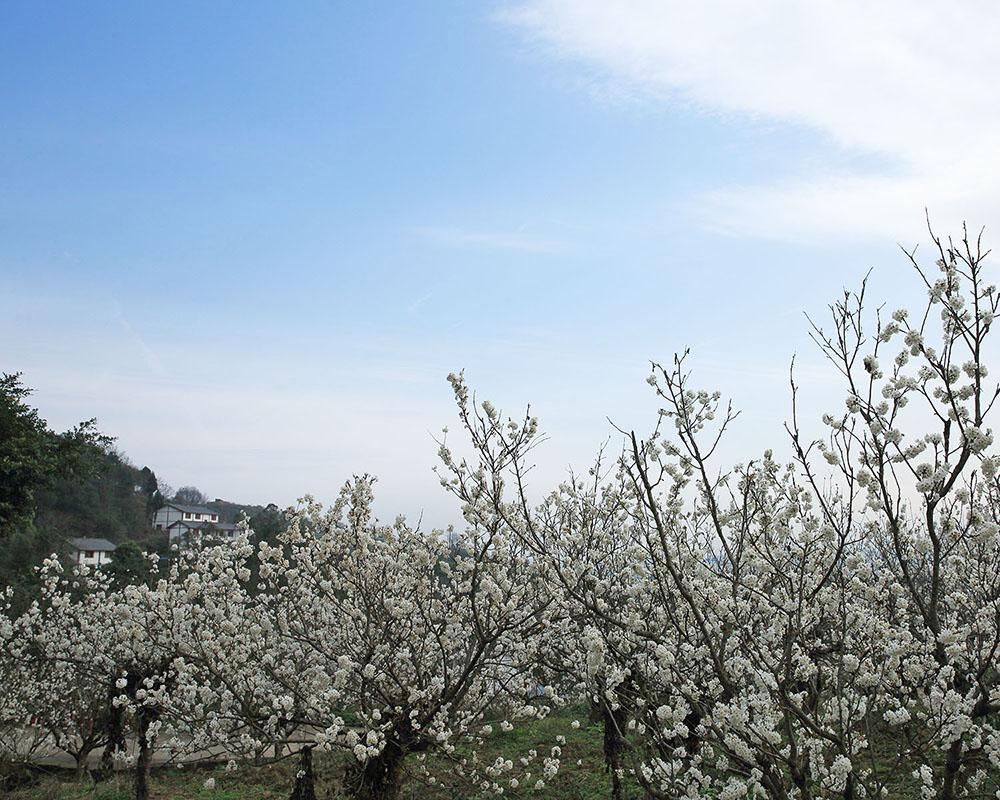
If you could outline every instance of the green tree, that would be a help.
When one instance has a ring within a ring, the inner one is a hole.
[[[272,544],[276,539],[278,535],[287,528],[288,522],[282,511],[274,503],[270,503],[254,515],[250,516],[249,521],[250,527],[254,531],[257,541],[265,541]]]
[[[131,584],[135,585],[146,583],[152,575],[151,565],[142,547],[134,541],[125,541],[117,546],[110,564],[102,569],[111,577],[119,588]]]
[[[60,434],[50,429],[46,421],[26,401],[32,391],[23,385],[20,373],[4,374],[0,378],[0,540],[7,540],[17,531],[30,524],[35,514],[37,493],[50,486],[58,479],[82,479],[94,474],[100,468],[103,455],[114,440],[98,432],[95,419],[87,420]]]
[[[154,512],[163,506],[165,499],[161,491],[159,481],[153,471],[148,466],[144,466],[139,473],[139,481],[137,485],[141,494],[146,498],[147,509],[147,514],[151,516]]]
[[[175,502],[191,505],[204,505],[208,499],[197,487],[191,486],[183,486],[176,491],[173,498]]]

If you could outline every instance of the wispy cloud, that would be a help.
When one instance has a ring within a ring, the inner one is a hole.
[[[471,230],[458,227],[438,226],[421,226],[413,229],[414,233],[424,239],[441,246],[457,248],[492,250],[504,250],[543,255],[557,255],[566,253],[569,249],[566,243],[559,241],[533,237],[520,231],[508,232]]]
[[[877,156],[883,165],[880,171],[808,173],[773,183],[716,187],[694,200],[695,210],[707,225],[728,231],[797,239],[888,236],[911,231],[926,204],[943,227],[965,216],[976,223],[1000,215],[1000,161],[994,149],[1000,135],[1000,52],[987,44],[1000,38],[1000,6],[984,1],[945,6],[925,0],[889,0],[878,5],[856,0],[804,4],[786,0],[740,3],[718,0],[693,3],[670,0],[631,0],[610,4],[596,0],[529,0],[507,9],[501,19],[521,30],[546,52],[590,66],[594,82],[630,97],[640,91],[655,102],[680,103],[709,112],[807,127],[823,135],[832,147]],[[955,36],[971,37],[966,46],[955,46]]]

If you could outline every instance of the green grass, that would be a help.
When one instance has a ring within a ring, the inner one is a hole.
[[[607,800],[610,796],[610,779],[605,771],[602,754],[603,734],[599,725],[589,725],[585,709],[563,711],[542,721],[517,726],[506,734],[497,727],[478,752],[481,760],[488,764],[501,755],[514,761],[534,748],[539,754],[530,768],[534,775],[530,782],[511,790],[508,778],[502,782],[506,796],[518,800]],[[291,793],[298,761],[293,757],[271,765],[243,766],[229,773],[221,766],[187,767],[165,767],[154,770],[151,779],[152,800],[285,800]],[[123,771],[107,783],[95,786],[89,779],[77,784],[69,772],[43,774],[33,786],[8,792],[4,797],[13,800],[131,800],[131,775]],[[470,785],[454,776],[453,763],[442,755],[428,755],[426,763],[436,782],[431,783],[417,775],[416,755],[408,758],[401,800],[463,800],[473,795]],[[314,756],[317,796],[323,800],[336,800],[348,755],[335,753]],[[540,776],[544,755],[548,755],[558,736],[564,736],[559,774],[540,791],[533,789],[534,778]],[[908,769],[900,770],[890,787],[891,800],[908,800],[919,797],[919,791]],[[895,750],[893,737],[882,738],[877,758],[883,768],[891,767]],[[626,798],[644,797],[632,778],[625,777]],[[467,757],[472,749],[465,744],[456,751],[455,758]],[[216,781],[213,790],[204,788],[205,780],[211,776]],[[521,779],[523,771],[519,764],[512,775]],[[574,730],[570,722],[579,718],[581,726]]]
[[[551,798],[555,800],[603,800],[610,797],[610,780],[605,771],[602,752],[603,734],[600,727],[587,725],[586,711],[582,710],[577,714],[562,713],[528,725],[517,726],[508,733],[499,732],[494,725],[494,733],[479,751],[480,758],[488,764],[501,755],[514,761],[532,749],[538,750],[538,756],[529,768],[534,774],[530,783],[513,790],[505,785],[505,798]],[[435,769],[433,758],[429,757],[430,770],[441,783],[432,786],[418,779],[409,781],[404,787],[402,794],[403,800],[457,800],[469,796],[468,786],[452,778],[447,769]],[[557,743],[556,736],[565,736],[566,744],[561,746],[561,764],[559,774],[549,782],[544,790],[537,791],[532,788],[535,778],[540,776],[543,759]],[[572,719],[579,719],[582,726],[574,731],[571,726]],[[518,778],[523,770],[519,766],[512,775]]]
[[[540,777],[542,758],[549,753],[559,735],[565,736],[559,774],[540,792],[529,786],[505,790],[505,796],[516,798],[545,798],[551,800],[603,800],[610,796],[610,781],[604,770],[602,751],[602,733],[599,727],[588,726],[585,711],[578,714],[562,714],[529,724],[517,726],[509,733],[500,732],[498,727],[479,752],[480,758],[489,764],[500,754],[515,761],[534,747],[539,756],[529,769]],[[283,800],[290,795],[297,766],[296,759],[288,759],[278,763],[261,767],[243,766],[229,773],[223,767],[165,767],[154,770],[151,777],[151,796],[157,800]],[[126,772],[115,775],[110,781],[95,786],[89,779],[77,784],[69,772],[42,774],[35,785],[10,792],[5,796],[11,800],[128,800],[131,796],[131,775]],[[416,776],[415,763],[409,763],[401,800],[457,800],[471,796],[469,785],[453,777],[451,763],[443,757],[430,755],[426,762],[437,783],[431,784]],[[344,754],[317,754],[315,760],[317,795],[326,800],[339,798],[339,786],[345,763]],[[209,776],[215,779],[215,789],[204,789],[204,783]],[[583,725],[574,731],[569,723],[578,717]],[[469,749],[464,748],[455,755],[466,755]]]

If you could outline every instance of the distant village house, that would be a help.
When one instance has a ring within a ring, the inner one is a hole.
[[[154,513],[153,521],[154,529],[166,531],[168,535],[168,542],[183,547],[199,544],[206,539],[232,540],[236,535],[240,526],[230,523],[221,523],[218,512],[204,506],[190,505],[169,502]]]
[[[106,539],[100,538],[81,537],[70,539],[70,555],[74,563],[80,566],[97,567],[105,565],[111,562],[113,553],[116,549],[116,545]]]

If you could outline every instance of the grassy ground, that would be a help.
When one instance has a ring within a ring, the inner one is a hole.
[[[553,800],[604,800],[610,796],[609,780],[603,768],[602,751],[602,733],[599,727],[588,726],[585,715],[580,716],[582,727],[574,730],[570,724],[574,716],[561,715],[517,728],[508,733],[496,732],[481,751],[481,757],[489,763],[500,755],[514,760],[534,747],[539,755],[530,768],[534,774],[530,784],[541,774],[543,756],[548,755],[558,736],[565,736],[559,774],[541,791],[534,790],[531,785],[505,790],[505,796],[516,798],[549,798]],[[152,797],[158,800],[282,800],[290,795],[297,766],[294,759],[263,767],[244,767],[228,773],[222,767],[184,768],[165,767],[154,771],[151,778]],[[88,780],[77,784],[69,773],[41,774],[35,785],[11,791],[5,796],[13,800],[129,800],[131,793],[129,773],[122,773],[107,783],[95,786]],[[413,774],[409,775],[402,792],[402,800],[459,800],[470,795],[469,785],[456,782],[451,773],[450,764],[441,758],[427,757],[428,769],[436,780],[433,784]],[[338,790],[344,762],[343,756],[331,754],[316,757],[317,796],[330,800],[339,797]],[[207,778],[214,778],[215,788],[207,789],[204,785]]]
[[[489,764],[500,755],[515,761],[533,748],[539,753],[530,768],[535,775],[515,790],[504,780],[506,798],[542,800],[607,800],[610,796],[610,780],[603,767],[601,727],[588,725],[585,710],[570,714],[563,712],[542,721],[516,727],[510,733],[495,732],[480,751],[480,757]],[[285,800],[291,793],[298,764],[295,758],[262,767],[244,766],[230,773],[220,766],[154,769],[151,782],[153,800]],[[107,783],[96,786],[88,779],[82,783],[75,782],[70,772],[42,774],[34,785],[0,794],[11,800],[131,800],[130,773],[122,773]],[[416,774],[416,764],[411,762],[401,800],[463,800],[472,794],[468,784],[456,781],[449,761],[440,756],[427,756],[427,766],[435,781],[431,783]],[[344,754],[317,754],[315,760],[317,796],[322,800],[337,799],[345,762]],[[542,770],[542,760],[557,743],[557,736],[563,736],[560,772],[540,791],[532,787]],[[920,796],[910,772],[903,770],[890,788],[890,800],[909,800]],[[891,765],[895,754],[892,740],[887,738],[878,758],[884,768]],[[636,785],[626,782],[626,798],[643,797]],[[206,779],[214,778],[214,789],[204,788]],[[581,727],[572,729],[572,719],[580,719]],[[520,779],[523,769],[511,774]],[[997,788],[991,779],[990,793]]]

